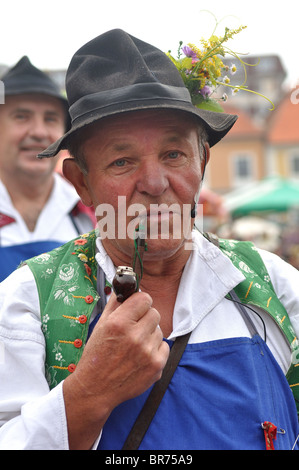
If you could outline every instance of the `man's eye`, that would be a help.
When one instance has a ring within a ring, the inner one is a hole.
[[[58,118],[57,117],[49,116],[50,117],[46,117],[45,120],[47,122],[58,122]]]
[[[119,159],[120,160],[116,160],[114,163],[115,166],[119,167],[123,167],[125,165],[126,161],[123,159]]]
[[[171,159],[175,159],[179,157],[179,155],[180,155],[178,151],[173,151],[168,153],[168,157]]]
[[[20,114],[16,114],[15,117],[16,120],[25,120],[27,117],[27,115],[19,113]]]

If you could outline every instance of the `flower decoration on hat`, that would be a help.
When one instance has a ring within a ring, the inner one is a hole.
[[[232,89],[233,96],[241,90],[259,95],[269,101],[274,109],[274,104],[265,96],[253,90],[250,90],[246,84],[247,78],[246,66],[254,66],[259,64],[249,64],[242,60],[239,55],[225,44],[236,35],[246,28],[246,26],[241,26],[236,29],[230,29],[226,27],[223,36],[217,36],[215,33],[218,23],[215,17],[216,25],[212,34],[209,39],[200,39],[200,47],[190,43],[185,45],[180,41],[177,55],[177,59],[172,56],[169,50],[167,54],[178,70],[191,96],[192,102],[196,107],[213,111],[224,112],[221,103],[227,101],[228,95],[224,92],[221,97],[215,97],[216,93],[220,86],[228,87]],[[239,85],[231,85],[231,76],[236,73],[239,64],[244,69],[244,82]],[[227,55],[231,56],[234,61],[230,66],[224,64],[223,60]]]

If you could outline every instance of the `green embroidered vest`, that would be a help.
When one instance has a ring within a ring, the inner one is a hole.
[[[34,275],[38,290],[40,305],[42,328],[46,342],[46,352],[45,371],[47,380],[51,389],[73,372],[81,356],[87,337],[90,317],[99,297],[97,290],[97,271],[95,259],[95,244],[96,232],[92,231],[77,238],[47,253],[42,254],[26,261]]]
[[[51,389],[74,371],[83,351],[87,336],[90,317],[99,297],[97,290],[97,271],[95,259],[95,239],[97,235],[95,230],[75,239],[48,253],[43,254],[26,261],[35,278],[39,294],[42,328],[46,342],[46,362],[45,367],[47,379]],[[280,328],[289,343],[292,353],[292,363],[286,376],[294,395],[299,408],[299,367],[297,367],[298,342],[295,333],[285,309],[277,297],[265,266],[255,246],[250,242],[219,239],[217,244],[221,250],[244,275],[245,279],[234,290],[242,303],[260,307],[269,314]]]

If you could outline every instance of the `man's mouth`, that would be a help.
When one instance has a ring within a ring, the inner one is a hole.
[[[153,204],[152,206],[143,212],[141,212],[134,218],[130,221],[130,226],[139,232],[141,231],[144,233],[139,238],[144,238],[148,237],[152,238],[156,238],[160,235],[164,234],[163,238],[167,238],[167,233],[170,239],[176,232],[176,239],[181,233],[182,217],[181,208],[177,203],[176,207],[173,205],[168,206],[165,204],[161,206]]]
[[[151,204],[149,208],[148,209],[144,211],[139,213],[138,216],[141,220],[147,218],[169,218],[169,216],[171,216],[175,214],[179,214],[181,213],[181,209],[179,205],[177,204],[171,204],[169,205],[165,203],[161,204]]]
[[[38,146],[40,147],[20,147],[20,149],[22,152],[35,153],[36,155],[40,152],[44,150],[45,147],[44,147]]]

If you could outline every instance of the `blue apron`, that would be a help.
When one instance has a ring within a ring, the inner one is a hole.
[[[298,424],[295,404],[293,396],[284,374],[266,344],[259,336],[255,335],[251,338],[239,337],[187,345],[185,351],[152,422],[140,446],[141,450],[266,450],[263,424],[266,420],[277,426],[278,432],[274,445],[275,449],[292,449],[298,434]],[[111,414],[104,427],[98,450],[120,450],[149,393],[149,390],[140,396],[119,405]]]
[[[54,241],[42,241],[32,242],[24,244],[14,245],[6,247],[0,247],[0,282],[4,280],[8,276],[18,267],[21,262],[43,253],[50,251],[59,246],[64,242],[52,240]]]
[[[231,290],[230,294],[250,332],[250,337],[237,337],[187,345],[181,359],[152,421],[140,445],[139,450],[266,450],[266,445],[263,424],[269,422],[275,425],[278,431],[274,443],[274,449],[281,450],[299,449],[297,439],[299,432],[297,413],[294,397],[283,372],[264,340],[258,334],[246,307],[239,302],[235,293]],[[112,411],[103,428],[97,450],[121,450],[126,439],[150,392],[151,388],[139,396],[123,403]],[[102,270],[98,268],[97,287],[100,297],[95,311],[96,315],[89,329],[89,337],[105,306],[105,278]],[[173,342],[165,339],[171,347]]]
[[[38,241],[15,245],[0,247],[0,282],[4,280],[8,276],[16,269],[17,269],[20,263],[35,256],[51,251],[56,248],[62,245],[66,241],[50,240],[45,240],[41,241]],[[79,235],[80,231],[77,225],[74,215],[70,211],[69,216],[71,221],[77,234]]]

